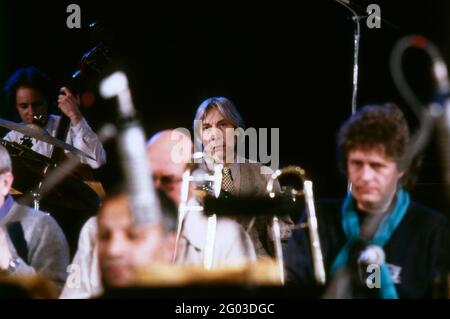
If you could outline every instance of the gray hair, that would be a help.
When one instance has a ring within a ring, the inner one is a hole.
[[[206,116],[207,112],[211,109],[215,109],[228,121],[236,128],[238,127],[245,128],[245,123],[237,109],[235,105],[228,99],[224,97],[212,97],[203,101],[198,108],[195,116],[194,120],[199,120],[203,121]]]
[[[196,121],[203,121],[205,118],[209,110],[215,109],[228,121],[236,128],[240,128],[245,129],[245,123],[241,115],[234,104],[230,100],[225,97],[212,97],[203,101],[198,108],[193,122],[193,128],[195,133],[196,129],[195,125]],[[201,141],[196,140],[197,147],[201,146]]]
[[[4,146],[0,145],[0,173],[11,172],[12,172],[12,168],[11,159],[9,154],[7,150]]]

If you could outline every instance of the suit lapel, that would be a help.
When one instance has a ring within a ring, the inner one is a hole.
[[[245,195],[249,187],[248,182],[249,184],[249,176],[248,171],[249,170],[245,169],[245,164],[240,164],[239,167],[239,176],[240,184],[238,188],[237,195],[240,196]]]

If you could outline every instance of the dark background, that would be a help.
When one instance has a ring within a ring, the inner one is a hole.
[[[134,99],[148,136],[164,128],[190,127],[197,107],[204,98],[216,95],[228,96],[236,104],[246,120],[248,127],[280,129],[280,165],[295,164],[305,168],[314,181],[316,197],[331,197],[345,195],[347,180],[338,172],[335,141],[336,133],[341,123],[351,114],[351,104],[354,25],[347,10],[333,0],[252,2],[244,1],[175,2],[169,1],[72,1],[13,1],[0,3],[1,49],[0,83],[4,83],[10,74],[19,67],[34,65],[48,73],[57,84],[64,84],[75,70],[82,55],[98,41],[89,31],[88,25],[94,21],[102,21],[114,35],[112,50],[114,61],[106,72],[118,66],[127,72]],[[422,1],[354,1],[364,9],[370,2],[381,5],[381,16],[393,25],[383,21],[381,29],[368,29],[363,19],[362,24],[358,105],[394,101],[404,110],[414,132],[417,121],[393,84],[389,70],[389,58],[393,45],[402,36],[413,33],[423,34],[437,44],[448,62],[450,55],[450,2],[442,0]],[[439,210],[444,210],[441,169],[434,139],[427,148],[423,167],[413,195],[418,201]],[[412,52],[407,57],[404,67],[409,81],[424,103],[432,99],[434,90],[427,57],[419,52]],[[116,106],[97,101],[94,107],[82,110],[95,129],[114,118]],[[82,29],[68,29],[66,7],[72,2],[80,5]],[[100,174],[111,182],[118,173],[111,153],[109,166]]]

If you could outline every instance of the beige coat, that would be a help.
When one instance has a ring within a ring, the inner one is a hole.
[[[236,222],[228,218],[218,217],[216,229],[216,241],[215,239],[212,267],[238,266],[244,263],[255,261],[256,257],[255,251],[251,239],[241,226]],[[177,259],[177,263],[187,265],[194,265],[203,266],[204,253],[206,242],[208,219],[202,212],[194,211],[189,211],[185,217],[178,247]]]

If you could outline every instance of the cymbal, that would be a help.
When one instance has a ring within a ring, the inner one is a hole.
[[[8,151],[11,157],[14,180],[12,186],[16,195],[27,194],[36,189],[44,179],[51,171],[55,170],[64,171],[56,163],[49,158],[33,151],[26,147],[17,143],[0,140],[0,144],[4,146]],[[98,204],[99,198],[95,191],[78,176],[71,172],[67,172],[66,177],[61,183],[42,198],[43,203],[48,202],[54,205],[58,205],[66,207],[78,207],[83,210],[95,210]]]
[[[2,119],[0,119],[0,126],[12,130],[16,131],[30,137],[44,142],[63,149],[68,151],[78,156],[85,157],[95,160],[95,159],[78,149],[73,146],[62,141],[52,136],[44,129],[38,125],[31,123],[17,123]]]

